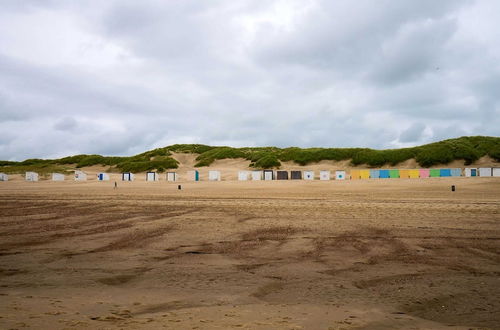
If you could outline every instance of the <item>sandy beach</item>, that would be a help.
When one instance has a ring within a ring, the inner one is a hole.
[[[113,182],[42,181],[33,183],[17,180],[0,183],[0,327],[7,329],[35,328],[40,329],[220,329],[235,328],[258,329],[324,329],[453,328],[462,329],[497,328],[500,323],[500,180],[496,178],[434,178],[418,179],[339,181],[210,182],[182,183],[182,191],[175,184],[164,182],[119,182],[118,189],[113,189]],[[458,189],[454,192],[449,188],[453,183]]]

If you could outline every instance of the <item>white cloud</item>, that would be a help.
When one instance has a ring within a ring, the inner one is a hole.
[[[493,1],[358,1],[233,1],[201,2],[194,0],[172,1],[43,1],[10,2],[0,13],[0,159],[22,159],[32,157],[51,157],[79,153],[130,154],[172,143],[194,143],[244,145],[397,147],[418,144],[465,134],[478,135],[500,135],[500,104],[498,93],[500,82],[500,34],[496,28],[499,5]]]

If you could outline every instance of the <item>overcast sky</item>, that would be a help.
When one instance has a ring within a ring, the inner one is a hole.
[[[242,146],[358,147],[389,148],[414,145],[466,135],[500,136],[500,1],[420,0],[335,0],[265,1],[224,0],[102,1],[0,0],[0,159],[50,158],[82,153],[96,153],[108,155],[131,155],[153,148],[178,143]]]

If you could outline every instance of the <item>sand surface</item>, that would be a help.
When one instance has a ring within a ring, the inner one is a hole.
[[[436,178],[430,179],[364,180],[339,182],[301,181],[275,182],[212,182],[182,183],[182,190],[166,182],[119,182],[118,189],[113,189],[113,182],[25,182],[18,180],[0,183],[0,328],[5,329],[401,329],[469,329],[500,328],[500,178]],[[449,190],[452,183],[457,186],[456,193]]]

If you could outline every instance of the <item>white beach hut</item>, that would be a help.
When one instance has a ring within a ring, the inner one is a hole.
[[[172,182],[174,182],[178,180],[177,173],[175,172],[167,172],[166,177],[167,181]]]
[[[478,169],[476,168],[465,168],[465,176],[468,177],[474,177],[478,176]]]
[[[147,172],[146,175],[146,181],[158,181],[159,179],[159,177],[157,173],[155,172]]]
[[[4,173],[0,173],[0,181],[8,181],[8,175]]]
[[[238,174],[238,180],[241,181],[247,181],[249,177],[250,173],[249,171],[239,171]]]
[[[345,171],[335,171],[335,179],[338,180],[345,180],[346,175]]]
[[[493,168],[492,171],[492,176],[495,177],[500,177],[500,168]]]
[[[220,171],[211,170],[210,172],[209,170],[209,181],[221,181],[221,175]]]
[[[65,178],[64,174],[58,173],[52,173],[52,181],[64,181],[65,179]]]
[[[258,181],[262,180],[262,171],[252,171],[252,180],[254,181]]]
[[[125,172],[127,173],[122,173],[122,181],[133,181],[134,179],[134,174],[130,172]]]
[[[322,170],[324,171],[320,171],[320,180],[321,180],[325,181],[330,180],[330,171]]]
[[[38,173],[34,172],[26,172],[25,175],[25,180],[28,181],[38,181],[39,178]]]
[[[188,180],[191,181],[199,181],[199,172],[196,170],[192,170],[194,171],[189,171],[187,172]]]
[[[274,174],[273,170],[264,170],[264,180],[266,181],[273,180],[274,178]]]
[[[86,181],[87,179],[87,174],[82,171],[75,171],[75,181]]]
[[[304,171],[303,174],[303,179],[306,180],[314,180],[314,171]]]
[[[109,174],[105,173],[98,173],[97,177],[99,181],[109,181],[109,178],[110,180]]]
[[[491,177],[492,175],[492,168],[479,168],[479,176],[482,177]]]

